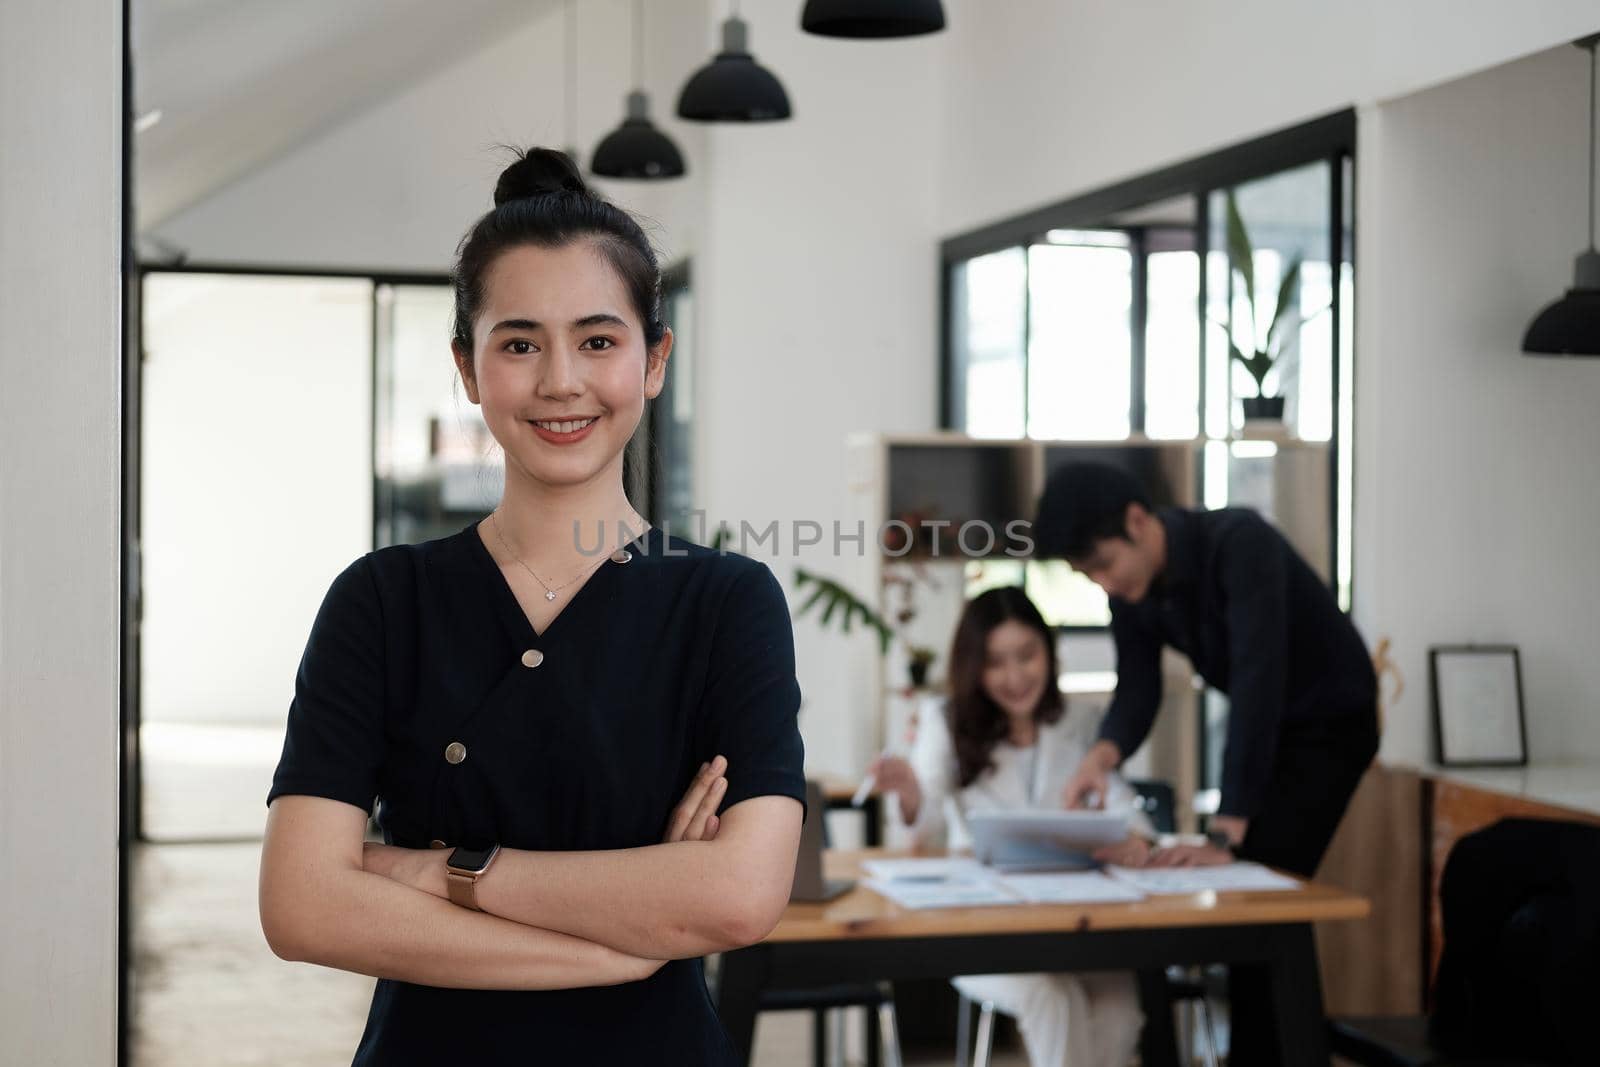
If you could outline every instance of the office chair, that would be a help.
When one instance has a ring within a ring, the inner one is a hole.
[[[1600,827],[1568,820],[1508,818],[1458,839],[1446,860],[1439,891],[1444,937],[1429,1016],[1339,1019],[1330,1022],[1330,1050],[1364,1067],[1514,1067],[1595,1062],[1590,1013],[1600,988]]]

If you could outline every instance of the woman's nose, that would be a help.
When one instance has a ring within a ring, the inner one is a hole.
[[[541,395],[553,399],[566,399],[582,390],[576,355],[564,346],[559,344],[551,347],[546,358],[541,363],[541,372],[538,386]]]

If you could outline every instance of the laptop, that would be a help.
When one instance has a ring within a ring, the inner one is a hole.
[[[855,883],[849,879],[825,879],[823,875],[822,856],[825,845],[825,832],[823,823],[828,809],[820,784],[809,779],[806,784],[806,815],[803,825],[790,901],[795,902],[823,902],[834,899],[853,887]]]

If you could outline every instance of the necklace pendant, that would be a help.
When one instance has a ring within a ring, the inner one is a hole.
[[[548,601],[552,601],[556,599],[556,593],[553,591],[548,591],[545,593],[545,597]]]

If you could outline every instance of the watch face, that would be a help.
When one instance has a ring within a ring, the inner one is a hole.
[[[491,858],[497,850],[498,846],[492,846],[485,849],[474,849],[458,847],[452,852],[447,862],[447,866],[454,869],[474,873],[480,873],[486,868]]]

